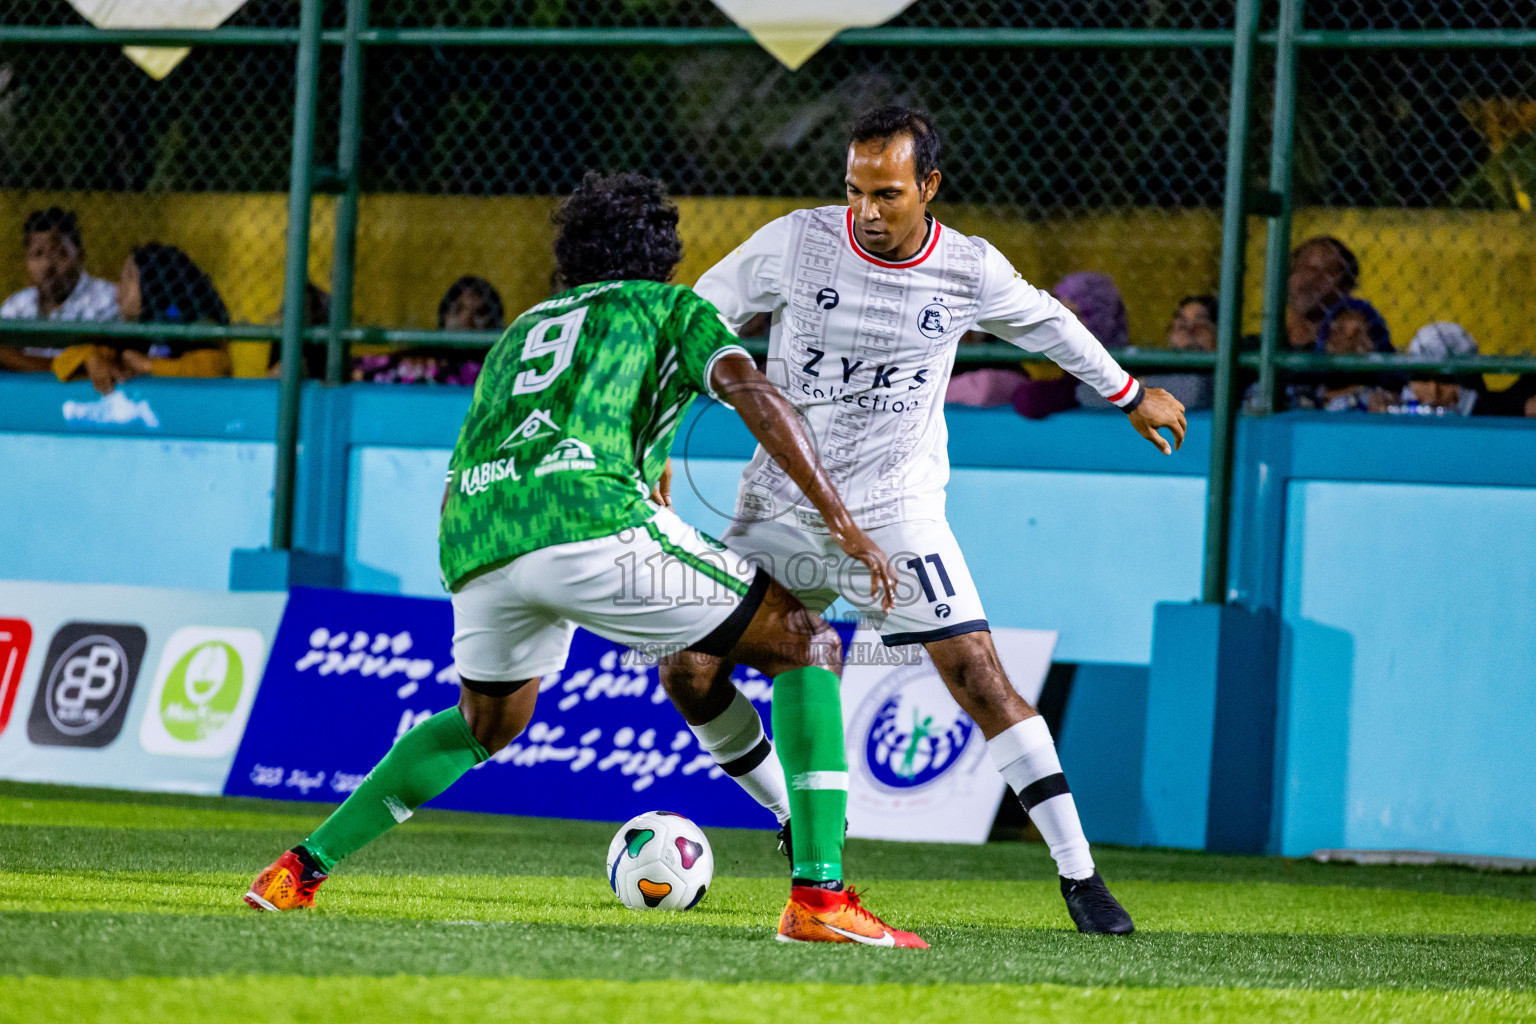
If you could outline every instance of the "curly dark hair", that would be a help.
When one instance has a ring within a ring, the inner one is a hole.
[[[140,322],[188,323],[205,322],[227,325],[230,321],[227,309],[208,275],[183,251],[175,246],[152,242],[134,248],[130,254],[139,272],[142,307]]]
[[[564,290],[592,282],[612,280],[668,281],[682,257],[682,244],[677,232],[678,211],[659,181],[631,172],[603,175],[589,171],[576,189],[563,201],[552,219],[559,230],[553,246],[557,266],[556,285]]]
[[[934,119],[924,111],[912,108],[891,105],[874,109],[859,116],[851,125],[849,131],[851,144],[875,141],[887,142],[903,135],[910,137],[913,143],[914,169],[917,183],[921,185],[932,172],[940,169],[942,141]]]

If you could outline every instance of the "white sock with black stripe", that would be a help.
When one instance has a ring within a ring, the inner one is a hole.
[[[1096,869],[1048,727],[1043,717],[1037,715],[1017,723],[987,742],[993,762],[1018,797],[1047,844],[1062,877],[1076,879],[1088,878]]]
[[[790,816],[788,790],[782,765],[766,735],[761,718],[749,699],[738,690],[728,708],[710,722],[690,727],[702,748],[711,754],[717,764],[760,804],[773,813],[782,825]]]

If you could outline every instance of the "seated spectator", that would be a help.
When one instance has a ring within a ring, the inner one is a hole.
[[[1422,374],[1414,371],[1400,393],[1399,400],[1384,410],[1390,413],[1425,415],[1471,415],[1479,400],[1479,378],[1476,374],[1466,375]],[[1478,354],[1477,343],[1463,326],[1449,322],[1434,322],[1419,329],[1410,342],[1407,354],[1416,359],[1449,360]]]
[[[328,325],[330,320],[331,294],[311,281],[305,280],[302,324],[304,328]],[[231,353],[233,358],[237,346],[260,351],[261,372],[242,374],[238,358],[234,376],[264,376],[271,379],[280,379],[282,374],[281,344],[272,342],[231,342]],[[325,347],[307,344],[303,348],[305,377],[320,380],[325,378],[327,353]],[[270,324],[281,325],[284,316],[281,304],[267,319]]]
[[[438,327],[445,330],[502,330],[505,324],[505,316],[502,298],[490,282],[482,278],[467,275],[459,278],[448,288],[439,304],[438,315]]]
[[[174,246],[152,242],[132,249],[117,286],[117,302],[121,317],[128,322],[178,324],[204,323],[229,324],[228,310],[209,278],[186,253]],[[116,345],[73,345],[53,360],[52,368],[61,381],[87,377],[101,394],[110,393],[118,383],[143,375],[193,377],[229,376],[231,363],[223,345],[215,342],[148,339]]]
[[[352,380],[379,383],[421,383],[473,385],[483,364],[483,354],[458,349],[426,347],[379,355],[360,356],[353,361]],[[438,307],[438,328],[445,330],[501,330],[505,325],[504,307],[500,295],[488,281],[475,276],[464,276],[455,281],[446,292]]]
[[[1218,308],[1217,299],[1209,294],[1181,298],[1167,334],[1167,345],[1170,350],[1188,352],[1214,352],[1217,346],[1216,328]],[[1141,378],[1143,386],[1163,388],[1184,404],[1187,410],[1208,409],[1213,404],[1213,376],[1208,373],[1150,374]]]
[[[1110,276],[1094,272],[1079,272],[1064,277],[1052,292],[1107,349],[1124,348],[1129,342],[1128,317],[1121,295]],[[1017,412],[1029,418],[1042,418],[1082,403],[1087,408],[1116,408],[1092,390],[1050,364],[1027,363],[1024,367],[1030,378],[1020,384],[1012,401]]]
[[[1297,351],[1313,350],[1321,336],[1323,321],[1338,304],[1351,297],[1358,283],[1360,269],[1358,258],[1343,242],[1331,236],[1314,236],[1295,246],[1290,257],[1290,272],[1288,280],[1285,338],[1290,349]]]
[[[1060,282],[1053,292],[1106,348],[1112,350],[1126,348],[1129,344],[1128,314],[1119,290],[1110,276],[1102,273],[1083,272],[1069,275]],[[1087,385],[1078,383],[1075,388],[1075,399],[1081,408],[1097,410],[1113,410],[1117,408]]]
[[[1315,350],[1336,355],[1390,354],[1395,352],[1387,325],[1379,313],[1368,301],[1346,297],[1331,308],[1320,325]],[[1400,373],[1373,374],[1365,376],[1346,374],[1325,374],[1315,388],[1314,407],[1331,411],[1383,411],[1396,400],[1405,381]]]
[[[0,307],[0,319],[41,319],[72,322],[116,320],[118,313],[116,290],[111,282],[89,276],[84,269],[84,246],[75,213],[56,207],[31,212],[24,222],[22,236],[27,275],[32,285],[8,297]],[[0,346],[0,369],[25,372],[46,372],[61,348]]]
[[[1393,351],[1385,322],[1371,304],[1353,296],[1361,272],[1358,258],[1342,241],[1331,236],[1314,236],[1297,245],[1291,252],[1282,351],[1360,354]],[[1392,403],[1405,380],[1397,374],[1329,374],[1302,372],[1289,375],[1279,407],[1295,409],[1363,410],[1367,408],[1382,410]],[[1257,406],[1258,396],[1251,387],[1245,400],[1250,408]]]

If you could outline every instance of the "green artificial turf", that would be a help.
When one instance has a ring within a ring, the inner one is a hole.
[[[994,1021],[1067,1022],[1092,1021],[1096,1024],[1227,1024],[1234,1021],[1372,1024],[1530,1021],[1536,1002],[1524,993],[1470,991],[1448,998],[1442,993],[1195,988],[1163,989],[971,984],[939,988],[921,984],[867,984],[851,994],[847,986],[806,983],[779,984],[755,982],[718,984],[684,981],[501,980],[412,976],[311,978],[267,975],[247,978],[90,980],[66,983],[51,979],[0,980],[0,1020],[25,1020],[32,1024],[71,1024],[83,1020],[217,1021],[262,1024],[339,1021],[535,1021],[572,1023],[681,1020],[736,1024],[803,1024],[808,1021],[908,1021],[926,1024],[975,1024]]]
[[[710,829],[718,866],[709,897],[689,914],[639,913],[621,908],[605,885],[602,861],[614,825],[425,811],[343,865],[321,890],[316,912],[257,915],[238,901],[253,874],[323,819],[327,805],[136,794],[0,783],[0,1021],[369,1019],[387,1014],[397,1022],[440,1019],[619,1020],[645,1013],[683,1012],[690,1020],[816,1021],[875,1015],[938,1022],[1016,1017],[1053,1021],[1536,1020],[1536,877],[1443,868],[1365,868],[1291,860],[1117,849],[1097,850],[1100,868],[1137,920],[1139,933],[1125,940],[1071,932],[1046,851],[1027,844],[952,845],[849,842],[849,876],[869,887],[869,905],[897,925],[918,930],[934,946],[927,952],[783,945],[771,939],[785,893],[785,866],[768,833]]]

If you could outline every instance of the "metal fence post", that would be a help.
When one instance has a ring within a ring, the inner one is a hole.
[[[352,325],[359,190],[358,156],[361,136],[361,113],[363,93],[364,53],[359,36],[367,28],[369,0],[348,0],[342,59],[342,86],[336,172],[344,187],[336,206],[334,255],[325,380],[332,387],[343,382],[347,347],[339,333]]]
[[[1269,183],[1270,192],[1278,197],[1278,208],[1269,219],[1266,243],[1262,306],[1261,346],[1258,391],[1260,410],[1266,415],[1274,412],[1276,392],[1275,355],[1285,322],[1292,227],[1292,173],[1297,92],[1297,52],[1296,37],[1302,21],[1303,0],[1281,0],[1276,48],[1276,72]]]
[[[280,391],[272,525],[272,549],[277,551],[288,550],[292,544],[295,494],[296,462],[303,367],[304,294],[308,276],[309,239],[313,177],[313,155],[321,34],[321,0],[302,0],[299,39],[296,55],[294,128],[291,166],[281,347],[282,375]]]
[[[1236,410],[1239,396],[1235,393],[1238,350],[1242,327],[1241,314],[1246,233],[1246,183],[1253,68],[1260,0],[1238,0],[1230,98],[1218,321],[1218,354],[1215,368],[1211,447],[1208,480],[1202,601],[1217,605],[1225,602],[1230,537],[1231,487]]]

